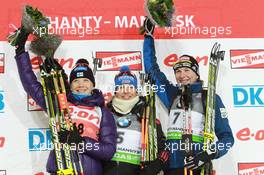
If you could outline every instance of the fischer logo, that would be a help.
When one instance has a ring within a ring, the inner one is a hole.
[[[170,54],[164,58],[164,65],[169,67],[173,67],[174,63],[179,60],[178,59],[179,57],[181,57],[176,54]],[[195,58],[197,61],[199,65],[207,66],[208,64],[208,58],[209,60],[208,56],[195,56]]]
[[[233,97],[234,107],[264,107],[264,90],[263,92],[264,85],[235,85],[237,86],[233,86]]]
[[[4,53],[0,53],[0,73],[4,73],[5,63],[5,54]]]
[[[29,128],[28,131],[28,135],[29,151],[47,151],[52,150],[53,144],[52,146],[51,136],[51,132],[49,128]]]
[[[238,163],[238,175],[264,175],[264,163]]]
[[[259,130],[253,131],[249,129],[251,128],[244,128],[240,130],[236,133],[236,138],[241,141],[249,141],[253,139],[256,141],[264,141],[264,130]]]
[[[231,68],[235,69],[252,68],[264,68],[264,50],[231,50],[230,52]]]
[[[120,67],[124,65],[129,65],[130,69],[133,70],[142,70],[142,55],[140,51],[127,51],[125,52],[96,52],[96,58],[102,59],[102,64],[101,68],[99,67],[98,66],[98,71],[115,70],[119,70]]]
[[[6,172],[6,170],[0,170],[0,175],[7,175]]]
[[[5,137],[0,136],[0,148],[3,148],[5,143]]]

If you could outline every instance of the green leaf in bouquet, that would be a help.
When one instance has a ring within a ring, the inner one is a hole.
[[[58,35],[44,35],[44,36],[36,38],[31,42],[30,48],[34,54],[41,56],[45,56],[47,58],[52,58],[55,52],[61,43],[62,42],[62,38]]]
[[[42,12],[40,12],[36,7],[35,9],[32,7],[28,5],[26,5],[23,11],[22,20],[22,24],[26,30],[30,33],[31,33],[37,29],[38,31],[42,29],[40,28],[46,28],[46,32],[48,29],[48,25],[50,22],[48,18],[44,16]],[[32,33],[35,35],[40,35],[37,33]]]
[[[10,46],[16,46],[18,35],[20,34],[20,30],[16,30],[16,31],[8,35],[7,38],[8,42],[12,45]]]
[[[147,16],[150,18],[153,23],[160,26],[161,27],[167,26],[171,26],[172,17],[175,10],[174,9],[173,4],[174,6],[173,0],[146,0],[145,3],[145,11],[147,12]]]

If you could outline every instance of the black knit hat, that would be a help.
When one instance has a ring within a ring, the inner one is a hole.
[[[182,55],[177,61],[174,65],[173,68],[175,72],[178,68],[184,67],[188,67],[189,68],[198,75],[199,79],[200,78],[199,69],[199,65],[194,57],[193,57],[189,55]]]
[[[85,59],[79,59],[75,64],[75,66],[71,72],[70,75],[70,84],[74,79],[79,78],[88,78],[93,84],[95,87],[95,79],[92,71],[90,67],[89,66],[89,62]]]

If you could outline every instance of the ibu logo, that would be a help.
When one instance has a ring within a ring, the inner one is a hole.
[[[245,85],[241,86],[233,86],[233,97],[234,107],[264,107],[264,85]]]
[[[53,146],[52,148],[51,133],[51,132],[49,128],[31,128],[29,129],[28,130],[28,135],[29,151],[47,151],[52,150]]]

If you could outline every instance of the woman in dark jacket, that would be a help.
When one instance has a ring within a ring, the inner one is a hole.
[[[141,159],[141,152],[142,148],[141,143],[141,121],[142,109],[144,109],[145,103],[145,97],[138,95],[137,89],[137,79],[135,75],[130,72],[129,66],[124,66],[120,68],[120,73],[116,75],[115,80],[115,94],[112,100],[108,105],[112,112],[116,121],[118,137],[117,142],[117,148],[116,152],[111,161],[106,162],[104,169],[104,175],[155,175],[163,169],[168,158],[168,153],[165,149],[165,138],[159,120],[156,119],[157,132],[158,154],[157,159],[144,164],[142,164]]]
[[[72,120],[77,126],[81,124],[83,125],[83,132],[80,134],[84,148],[82,152],[80,152],[80,158],[84,172],[84,175],[103,175],[101,161],[106,161],[111,159],[115,152],[116,148],[116,128],[114,119],[110,111],[104,107],[104,98],[102,94],[98,89],[94,89],[95,81],[92,71],[88,65],[88,61],[81,59],[77,61],[75,66],[70,75],[70,91],[67,95]],[[19,74],[22,84],[25,90],[36,102],[42,109],[46,110],[45,99],[44,100],[43,88],[39,82],[38,82],[36,77],[32,70],[32,66],[30,61],[29,54],[25,50],[25,44],[28,34],[22,29],[18,39],[16,53],[15,57]],[[54,151],[51,151],[47,164],[47,171],[52,174],[56,174],[57,169]],[[80,111],[87,114],[91,114],[95,116],[97,120],[90,120],[87,116],[84,120],[83,116],[78,115]],[[79,166],[77,166],[78,171],[79,173]]]

